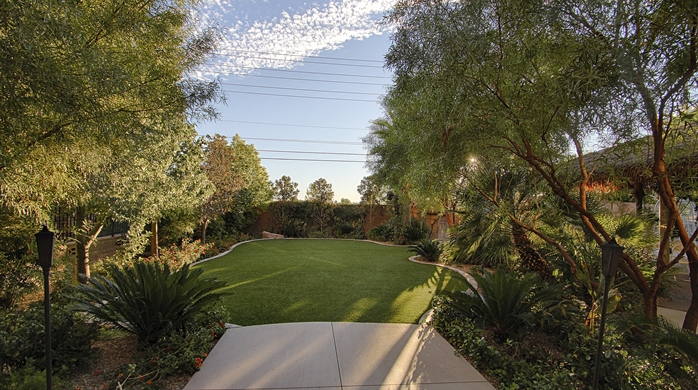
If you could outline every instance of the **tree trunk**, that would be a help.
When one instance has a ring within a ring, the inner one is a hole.
[[[691,302],[686,314],[682,327],[684,329],[689,330],[695,333],[698,327],[698,261],[691,261],[691,256],[689,256],[689,277],[692,296]]]
[[[159,247],[158,226],[158,222],[152,222],[151,225],[151,238],[150,242],[151,246],[150,250],[151,256],[154,256],[159,257]]]
[[[644,200],[645,195],[643,183],[639,179],[635,179],[633,183],[633,196],[635,200],[636,214],[639,215],[643,214]]]
[[[552,272],[546,260],[537,252],[528,238],[524,229],[519,224],[512,220],[511,223],[511,230],[515,248],[521,261],[522,266],[529,271],[536,272],[544,280],[548,279],[552,276]]]
[[[206,219],[203,221],[202,228],[202,236],[201,240],[202,244],[206,244],[206,231],[209,221],[210,220]]]
[[[76,213],[76,221],[78,224],[79,229],[76,233],[76,277],[79,283],[86,283],[86,279],[90,277],[89,258],[89,251],[90,247],[95,241],[104,224],[102,223],[96,223],[90,227],[87,218],[86,210],[84,206],[78,206]]]

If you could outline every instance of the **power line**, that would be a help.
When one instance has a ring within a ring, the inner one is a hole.
[[[376,103],[376,100],[358,99],[331,97],[306,96],[300,95],[277,94],[257,92],[242,91],[222,90],[222,92],[232,93],[247,94],[257,95],[272,96],[282,97],[303,98],[310,99],[331,100],[346,101],[365,102],[369,102]]]
[[[337,73],[306,71],[287,69],[268,68],[249,66],[225,65],[217,65],[220,67],[231,69],[253,69],[269,71],[284,72],[306,74],[325,75],[332,76],[355,77],[367,78],[380,79],[391,79],[391,77],[386,76],[364,75]]]
[[[244,137],[240,137],[246,140],[274,141],[284,142],[307,143],[330,144],[345,145],[363,145],[362,142],[338,141],[311,140],[284,139],[268,138],[264,138]],[[234,138],[230,136],[226,136],[226,138]]]
[[[253,74],[247,74],[239,77],[254,77],[275,79],[292,80],[299,81],[316,82],[335,83],[342,84],[363,85],[386,86],[390,84],[378,83],[363,82],[353,81],[329,80],[299,78],[278,76],[274,76]]]
[[[246,124],[265,125],[292,127],[310,128],[327,129],[350,130],[367,131],[367,128],[362,129],[358,128],[336,127],[330,126],[320,126],[312,125],[292,124],[274,123],[266,122],[245,121],[231,120],[219,120],[222,122],[226,122]]]
[[[379,63],[383,63],[383,60],[378,60],[358,59],[337,57],[317,56],[310,56],[299,54],[291,54],[276,52],[268,52],[251,50],[235,49],[226,49],[230,51],[252,53],[259,54],[263,54],[280,55],[292,57],[314,58],[327,59],[349,61],[362,62]],[[233,54],[221,53],[215,53],[221,55],[231,56]]]
[[[305,151],[300,151],[280,150],[255,149],[259,152],[266,152],[283,153],[306,154],[312,154],[335,155],[342,155],[363,156],[367,155],[364,153],[355,153],[333,152],[327,152]]]
[[[285,62],[316,64],[328,65],[339,66],[356,67],[363,68],[374,68],[383,69],[383,66],[368,65],[360,64],[352,64],[340,63],[317,61],[310,61],[306,59],[298,59],[276,58],[270,57],[250,56],[246,56],[243,58],[249,58],[254,59],[276,61]],[[226,55],[217,54],[220,56],[224,56]],[[234,58],[240,58],[239,56]]]
[[[333,162],[354,163],[364,163],[367,161],[347,160],[335,160],[313,159],[305,159],[283,158],[268,158],[260,157],[261,160],[271,160],[292,161],[300,161],[321,162]]]
[[[232,83],[223,83],[222,81],[221,85],[234,86],[249,87],[258,88],[275,89],[297,91],[311,92],[330,93],[336,93],[349,94],[364,95],[379,96],[382,94],[375,93],[361,92],[349,91],[327,90],[312,89],[300,88],[287,87],[265,86],[248,84]]]

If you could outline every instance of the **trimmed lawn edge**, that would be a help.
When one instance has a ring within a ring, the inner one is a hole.
[[[221,257],[230,253],[233,249],[242,244],[258,241],[273,240],[333,240],[356,241],[373,243],[378,245],[400,247],[408,247],[411,245],[401,245],[386,243],[363,239],[334,238],[260,238],[258,239],[253,239],[239,242],[231,246],[229,249],[214,256],[191,263],[191,266],[199,265],[199,264]],[[467,276],[463,275],[470,281],[469,275]],[[430,263],[423,263],[426,264],[432,264]],[[450,269],[452,268],[446,267]]]

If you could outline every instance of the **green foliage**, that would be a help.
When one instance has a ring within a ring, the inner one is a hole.
[[[441,243],[437,240],[422,239],[418,244],[414,246],[407,251],[415,253],[420,256],[425,260],[429,261],[434,262],[438,261],[442,252]]]
[[[111,385],[116,388],[131,389],[154,388],[163,388],[163,383],[169,375],[182,374],[191,375],[200,369],[202,363],[217,340],[226,332],[225,324],[227,313],[224,308],[210,305],[193,319],[190,332],[185,333],[175,332],[162,337],[154,343],[144,346],[139,352],[134,362],[119,368],[116,372],[110,373],[113,378]]]
[[[104,266],[110,278],[99,275],[87,279],[87,284],[78,286],[77,291],[80,295],[73,298],[78,302],[76,310],[85,312],[126,332],[137,335],[141,343],[154,343],[160,338],[175,331],[185,330],[188,323],[193,316],[205,309],[206,305],[217,300],[224,294],[219,291],[226,283],[213,279],[201,279],[202,269],[190,270],[188,263],[179,269],[171,270],[168,265],[151,262],[135,261],[133,265],[120,268],[112,264]]]
[[[7,310],[13,307],[26,292],[30,291],[38,286],[40,281],[41,271],[40,267],[36,263],[36,256],[7,257],[4,253],[0,252],[0,308]]]
[[[333,226],[335,233],[335,237],[340,238],[353,238],[355,239],[362,238],[363,234],[363,226],[365,215],[364,210],[356,205],[348,204],[336,204],[332,210],[333,216]]]
[[[0,173],[5,203],[23,213],[49,220],[53,206],[58,202],[66,202],[72,206],[86,198],[94,198],[99,205],[94,211],[103,211],[102,207],[116,205],[120,199],[126,207],[136,197],[156,199],[182,193],[159,186],[162,176],[146,174],[141,160],[129,158],[149,154],[151,164],[174,160],[178,149],[158,148],[174,139],[177,145],[193,140],[186,118],[209,118],[216,115],[211,103],[219,99],[217,83],[196,80],[189,75],[213,48],[212,31],[192,29],[191,11],[195,5],[190,1],[172,2],[157,0],[144,2],[128,0],[118,4],[107,2],[67,2],[50,0],[39,2],[22,0],[6,4],[3,11],[4,32],[1,37],[0,85],[7,93],[0,102],[1,141]],[[149,207],[143,212],[160,211],[158,207]],[[183,175],[176,179],[186,181],[189,176]],[[131,165],[124,166],[123,159],[130,160]],[[149,194],[142,191],[145,186],[151,190]]]
[[[536,288],[539,281],[538,276],[532,272],[520,276],[515,273],[500,269],[493,272],[484,269],[480,272],[471,274],[477,283],[477,288],[467,281],[468,290],[452,293],[452,303],[454,307],[483,326],[491,326],[498,336],[504,336],[512,334],[527,325],[533,325],[535,321],[535,310],[544,309],[560,299],[560,294],[558,290],[553,288]]]
[[[372,228],[367,232],[367,237],[372,240],[384,242],[392,242],[398,244],[417,242],[424,238],[427,234],[427,230],[420,221],[414,221],[410,224],[406,224],[393,218],[388,222]]]
[[[530,344],[524,348],[509,341],[511,349],[504,348],[486,336],[487,332],[476,326],[475,320],[460,315],[449,303],[448,299],[435,299],[434,308],[434,314],[432,324],[442,336],[448,340],[460,354],[467,357],[480,372],[495,380],[498,389],[557,389],[564,388],[585,389],[585,377],[588,371],[578,372],[562,362],[556,360],[554,355],[542,345]],[[517,358],[511,354],[519,348],[521,354],[525,354],[525,358]]]
[[[292,181],[290,177],[283,174],[280,179],[275,180],[273,188],[274,190],[274,199],[278,201],[284,202],[289,201],[296,201],[299,193],[298,187],[298,183]]]
[[[332,189],[332,185],[323,178],[319,178],[310,184],[306,192],[306,200],[314,202],[323,203],[333,203],[334,192]]]
[[[383,242],[387,242],[392,241],[393,233],[392,229],[392,225],[388,223],[384,223],[386,224],[379,225],[372,228],[367,232],[367,237],[371,240]]]
[[[587,329],[576,323],[581,317],[564,320],[562,327],[550,328],[549,332],[530,332],[518,340],[498,339],[485,329],[480,328],[475,320],[464,316],[450,304],[448,298],[435,299],[433,325],[447,340],[481,372],[496,381],[497,389],[557,389],[562,388],[587,389],[591,386],[598,335],[589,333]],[[632,332],[621,334],[612,322],[607,324],[601,370],[600,388],[611,389],[683,389],[696,388],[695,369],[687,366],[680,356],[653,343],[638,343]]]
[[[25,309],[17,309],[9,311],[0,311],[0,337],[3,341],[0,345],[0,366],[4,372],[11,372],[26,367],[33,367],[39,370],[45,368],[45,340],[44,311],[43,300],[30,303]],[[61,296],[60,287],[54,289],[51,298],[51,332],[52,364],[55,374],[64,376],[83,366],[91,360],[91,341],[96,339],[98,333],[96,324],[89,321],[81,314],[73,312],[69,307],[69,302]]]
[[[172,245],[166,248],[160,250],[160,256],[151,256],[143,261],[165,264],[171,269],[179,269],[186,265],[199,260],[203,254],[210,250],[213,246],[213,244],[203,244],[198,240],[193,241],[190,239],[186,238],[182,240],[181,245]]]

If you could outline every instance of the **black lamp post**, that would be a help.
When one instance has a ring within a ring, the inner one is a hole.
[[[37,244],[38,254],[38,264],[42,267],[44,280],[44,295],[45,317],[45,329],[46,367],[47,389],[52,390],[52,384],[51,332],[50,317],[50,301],[49,278],[49,272],[52,265],[54,251],[55,235],[44,225],[43,229],[35,235]]]
[[[593,383],[594,389],[598,389],[602,350],[603,338],[605,325],[606,309],[611,280],[616,274],[624,248],[617,243],[614,237],[609,242],[600,245],[602,252],[602,269],[604,277],[604,292],[601,310],[601,317],[597,351],[595,365],[594,379]]]

